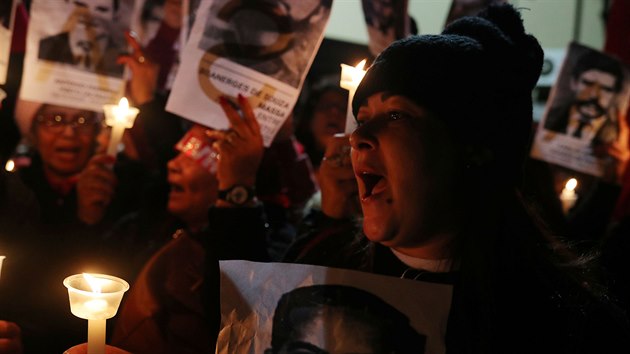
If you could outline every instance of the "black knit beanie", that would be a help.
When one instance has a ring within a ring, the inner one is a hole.
[[[542,69],[543,53],[538,41],[532,36],[525,33],[520,14],[509,4],[491,6],[476,16],[462,18],[452,23],[439,35],[414,36],[394,42],[377,57],[357,89],[353,102],[353,112],[356,116],[360,106],[373,94],[383,92],[405,96],[445,121],[457,140],[465,146],[488,149],[493,155],[491,165],[507,179],[520,181],[522,163],[527,152],[532,121],[532,101],[531,94]]]

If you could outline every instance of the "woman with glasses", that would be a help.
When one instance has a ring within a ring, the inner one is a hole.
[[[30,132],[32,144],[35,152],[30,166],[19,171],[23,180],[37,195],[40,205],[43,223],[61,224],[77,220],[77,199],[76,186],[79,179],[79,175],[88,164],[97,149],[97,137],[101,129],[101,117],[95,112],[47,104],[43,104],[37,111],[32,122]],[[107,176],[103,177],[109,180],[116,180],[110,170]]]
[[[112,256],[118,246],[105,239],[106,231],[123,215],[138,208],[141,201],[141,183],[145,182],[144,170],[121,154],[115,158],[99,153],[99,135],[102,130],[102,118],[100,114],[86,110],[49,104],[33,104],[27,109],[19,108],[20,113],[29,111],[20,118],[29,118],[27,134],[34,150],[30,165],[18,169],[14,174],[34,197],[39,210],[39,218],[34,214],[30,231],[23,228],[9,234],[0,229],[2,245],[8,261],[3,273],[0,310],[5,320],[13,322],[20,326],[25,353],[60,352],[85,339],[85,324],[75,318],[68,310],[67,292],[60,282],[67,276],[79,272],[119,274],[125,270],[125,262],[116,262]],[[6,201],[17,206],[21,201]]]

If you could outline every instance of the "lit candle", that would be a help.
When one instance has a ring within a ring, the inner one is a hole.
[[[117,152],[118,146],[122,138],[125,128],[132,128],[139,111],[136,107],[130,107],[127,99],[124,97],[120,100],[118,105],[104,105],[103,107],[105,114],[106,124],[112,128],[111,130],[110,139],[107,151],[107,155],[115,156]]]
[[[346,133],[351,133],[356,127],[356,123],[352,111],[352,101],[357,88],[366,73],[363,69],[367,61],[364,59],[355,67],[350,66],[345,64],[341,64],[341,72],[340,87],[341,87],[349,91],[346,121]]]
[[[123,295],[129,288],[128,283],[122,279],[108,275],[83,273],[67,277],[63,283],[68,289],[71,311],[77,317],[88,320],[88,354],[104,354],[105,350],[106,326],[106,320],[115,316]]]
[[[1,89],[0,90],[0,108],[2,107],[2,103],[4,99],[7,95],[6,92]]]
[[[577,195],[575,191],[578,183],[575,178],[570,178],[566,183],[564,188],[561,193],[560,198],[562,204],[563,212],[566,214],[574,205],[577,199]]]
[[[6,257],[4,256],[0,256],[0,276],[1,274],[1,273],[3,261]]]
[[[5,165],[5,170],[8,172],[13,172],[15,169],[15,161],[12,159],[8,159]]]

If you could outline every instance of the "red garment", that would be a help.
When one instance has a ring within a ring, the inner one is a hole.
[[[172,67],[176,61],[179,54],[175,48],[175,44],[179,37],[180,29],[174,29],[162,22],[155,37],[149,42],[145,50],[150,59],[159,65],[158,85],[158,89],[163,90]]]
[[[23,3],[19,3],[16,10],[11,47],[11,53],[25,53],[26,47],[26,38],[28,23],[28,13]]]
[[[115,346],[137,354],[204,353],[215,353],[214,330],[210,325],[203,309],[202,297],[203,267],[205,252],[201,244],[185,232],[181,231],[176,233],[175,238],[157,252],[146,264],[123,301],[116,321],[111,343]]]
[[[617,57],[626,65],[630,67],[630,1],[624,0],[613,0],[608,16],[606,28],[606,36],[605,40],[604,51]],[[627,167],[622,179],[622,191],[613,214],[613,219],[618,220],[624,216],[630,215],[630,168]],[[630,116],[630,109],[625,116],[627,120]]]

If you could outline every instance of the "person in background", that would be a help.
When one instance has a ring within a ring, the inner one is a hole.
[[[348,101],[347,95],[347,91],[339,87],[339,75],[325,75],[303,90],[305,97],[302,104],[297,110],[296,116],[297,120],[296,133],[296,137],[303,145],[313,164],[316,171],[319,167],[328,143],[335,134],[344,133],[345,129],[347,105]]]
[[[29,132],[34,149],[31,163],[12,173],[11,177],[18,177],[25,190],[23,197],[32,194],[38,213],[31,215],[32,223],[6,236],[2,241],[10,246],[7,271],[2,279],[3,293],[1,305],[3,316],[21,327],[24,352],[29,353],[50,350],[64,350],[84,336],[84,323],[67,311],[67,293],[60,282],[68,275],[89,271],[111,274],[120,267],[109,258],[111,246],[102,237],[116,219],[137,206],[143,178],[142,171],[126,163],[123,154],[117,159],[97,152],[97,136],[102,128],[100,114],[86,110],[47,104],[30,104],[21,101],[18,111],[31,119]],[[15,207],[29,200],[25,199],[19,203],[9,202]],[[12,189],[8,197],[17,193],[19,189]],[[42,264],[32,260],[46,260]],[[42,287],[51,291],[42,292]]]
[[[259,261],[269,260],[266,243],[268,238],[255,232],[265,227],[262,218],[253,223],[242,223],[243,219],[258,218],[265,212],[255,195],[256,173],[263,155],[262,135],[252,110],[245,98],[239,97],[238,101],[243,109],[243,119],[227,99],[222,99],[222,106],[231,124],[229,131],[214,131],[196,124],[177,145],[179,153],[168,165],[168,178],[171,188],[167,210],[183,222],[184,227],[175,232],[172,239],[152,256],[144,266],[122,306],[116,321],[112,342],[114,346],[136,353],[171,353],[175,352],[206,353],[213,352],[218,328],[217,314],[205,310],[218,304],[218,275],[218,264],[211,262],[204,263],[206,259],[245,259]],[[215,235],[229,233],[232,237],[219,239]]]

